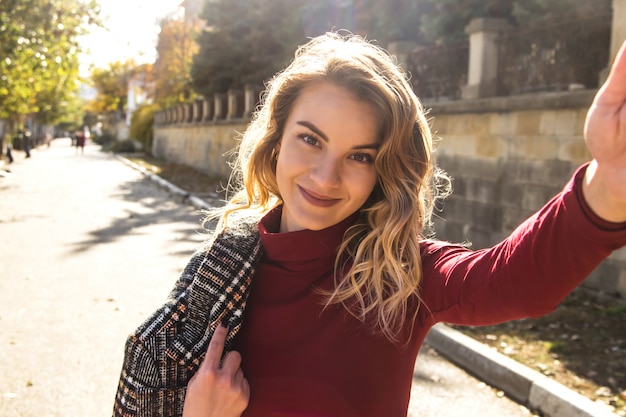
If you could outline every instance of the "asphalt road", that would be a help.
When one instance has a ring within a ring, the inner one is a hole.
[[[0,176],[0,417],[87,417],[110,416],[122,359],[124,341],[128,333],[162,302],[193,251],[206,236],[200,228],[201,214],[191,206],[180,201],[111,155],[100,152],[97,145],[87,145],[84,154],[77,153],[67,139],[55,139],[51,147],[33,150],[31,159],[17,158],[15,163],[0,168],[12,172]],[[417,361],[409,415],[417,417],[480,416],[529,416],[527,410],[443,359],[426,346]]]

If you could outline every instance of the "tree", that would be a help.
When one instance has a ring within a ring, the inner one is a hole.
[[[198,52],[199,48],[195,40],[200,32],[200,27],[198,23],[184,21],[173,17],[169,17],[161,20],[160,25],[161,29],[157,40],[157,58],[153,66],[154,90],[154,101],[163,105],[168,106],[183,102],[191,97],[192,93],[191,84],[192,80],[190,73],[193,56]]]
[[[91,25],[98,24],[99,4],[94,0],[1,0],[0,5],[0,49],[2,56],[0,63],[0,119],[7,119],[12,126],[22,124],[27,116],[41,123],[53,123],[67,117],[67,112],[76,110],[76,93],[79,87],[78,56],[80,49],[78,38],[87,32]]]
[[[419,0],[420,13],[419,24],[427,43],[441,44],[467,38],[465,28],[471,19],[481,17],[494,17],[508,19],[512,24],[523,25],[527,26],[534,23],[564,21],[583,17],[610,13],[611,0],[600,0],[592,2],[585,0],[468,0],[461,2],[454,0]]]
[[[231,88],[240,88],[247,84],[260,84],[288,63],[297,47],[304,39],[300,25],[300,19],[304,0],[274,0],[270,2],[262,0],[207,0],[201,16],[205,21],[206,25],[198,40],[200,47],[199,53],[195,55],[191,69],[192,85],[196,92],[202,95],[206,95],[217,92],[224,92]]]
[[[129,59],[124,62],[119,61],[111,62],[108,68],[96,68],[92,70],[90,79],[92,84],[97,89],[97,95],[95,99],[87,103],[86,109],[91,112],[102,117],[105,124],[105,131],[111,126],[106,126],[124,118],[128,103],[129,83],[133,78],[150,79],[152,68],[152,64],[147,64],[137,65],[134,60]]]
[[[92,84],[96,89],[98,94],[95,99],[88,104],[89,110],[97,114],[114,113],[123,113],[126,109],[128,94],[128,83],[135,73],[137,65],[131,58],[124,62],[119,61],[111,62],[108,68],[93,68],[90,79]]]

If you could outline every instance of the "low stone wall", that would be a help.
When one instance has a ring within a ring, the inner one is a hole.
[[[437,162],[453,179],[454,193],[443,202],[443,209],[435,219],[436,238],[454,242],[471,242],[473,248],[487,247],[497,243],[509,234],[519,224],[559,192],[577,168],[590,159],[583,138],[583,130],[586,111],[596,91],[536,94],[525,96],[456,101],[445,103],[425,103],[437,138]],[[237,132],[243,132],[248,122],[246,117],[217,120],[207,120],[202,111],[193,111],[193,105],[186,110],[177,112],[179,118],[162,116],[161,121],[155,124],[154,154],[168,160],[189,165],[209,174],[226,178],[231,172],[224,154],[235,149]],[[614,254],[592,273],[585,283],[587,287],[611,295],[620,295],[626,299],[626,248]],[[203,106],[196,104],[196,110]]]
[[[154,130],[153,155],[169,161],[186,165],[213,176],[228,179],[231,170],[228,162],[233,158],[228,154],[235,150],[237,143],[236,138],[238,133],[245,130],[248,121],[242,119],[237,121],[214,123],[155,125]]]
[[[583,130],[587,110],[596,91],[578,91],[578,92],[539,94],[445,103],[425,103],[434,119],[432,124],[437,140],[437,162],[453,179],[453,194],[444,201],[442,210],[435,219],[436,236],[440,239],[456,242],[471,242],[473,248],[489,247],[497,243],[562,189],[575,170],[591,158],[584,143]],[[590,275],[585,285],[608,294],[626,296],[626,248],[614,254]]]

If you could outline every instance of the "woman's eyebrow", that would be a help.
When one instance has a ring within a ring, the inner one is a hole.
[[[306,127],[312,131],[326,142],[329,142],[327,135],[325,134],[318,128],[312,123],[307,121],[297,121],[296,124]],[[376,150],[379,149],[380,145],[379,143],[374,143],[372,144],[366,144],[354,146],[353,149],[372,149]]]
[[[312,123],[307,121],[297,121],[296,124],[307,127],[309,129],[319,136],[327,142],[328,142],[328,137],[318,128]]]

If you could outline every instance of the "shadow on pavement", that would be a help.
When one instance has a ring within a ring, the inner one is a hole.
[[[109,226],[89,231],[90,238],[74,244],[73,253],[83,252],[95,245],[112,243],[127,235],[144,233],[142,229],[159,224],[181,225],[173,229],[177,241],[198,241],[203,239],[197,236],[209,237],[208,232],[202,228],[201,223],[204,214],[182,202],[180,197],[174,196],[160,189],[145,177],[141,179],[120,184],[117,193],[110,195],[111,199],[128,201],[132,203],[133,208],[128,208],[123,211],[124,215],[113,219]]]

